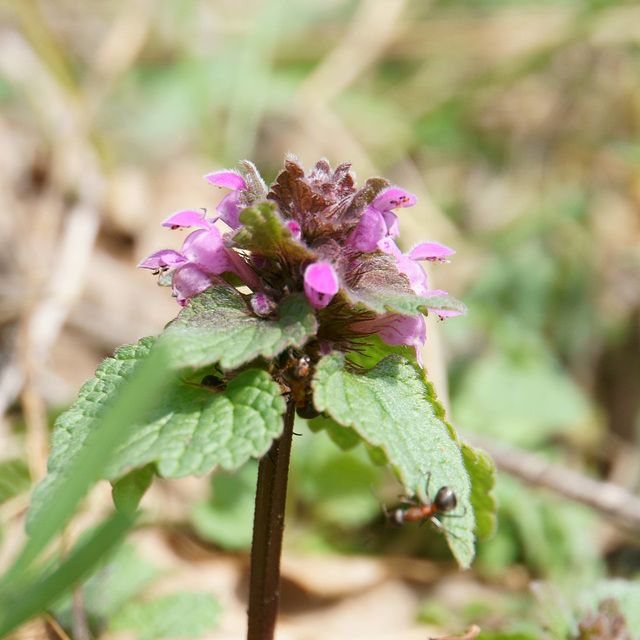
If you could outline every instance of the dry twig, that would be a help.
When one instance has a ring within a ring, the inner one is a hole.
[[[474,436],[468,439],[471,444],[487,451],[493,459],[498,468],[531,484],[549,489],[572,500],[582,503],[592,508],[620,527],[636,532],[640,532],[640,498],[620,486],[607,482],[599,481],[567,468],[550,463],[540,455],[500,444],[486,438]]]

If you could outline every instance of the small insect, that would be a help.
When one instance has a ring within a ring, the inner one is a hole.
[[[201,381],[200,385],[207,388],[220,388],[225,386],[225,381],[221,378],[217,376],[209,374],[203,377]]]
[[[402,502],[408,506],[397,507],[389,511],[384,504],[380,503],[387,519],[392,527],[400,527],[409,522],[430,520],[439,531],[444,531],[445,527],[438,517],[452,516],[451,512],[457,507],[457,498],[452,488],[444,485],[437,492],[434,499],[423,502],[403,497]],[[429,473],[425,490],[427,497],[431,474]]]
[[[225,391],[226,385],[226,381],[224,378],[214,375],[209,374],[204,376],[200,382],[198,383],[191,381],[184,381],[187,385],[194,387],[208,390],[215,394]]]
[[[279,375],[281,381],[291,395],[295,404],[298,415],[303,418],[310,419],[318,416],[319,412],[315,408],[313,404],[312,397],[311,381],[313,376],[313,365],[311,359],[308,355],[296,353],[293,349],[289,349],[285,354],[280,366]]]

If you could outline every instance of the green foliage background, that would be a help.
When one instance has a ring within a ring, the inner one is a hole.
[[[640,389],[640,18],[637,2],[565,0],[368,0],[207,2],[197,1],[76,3],[69,0],[23,0],[0,5],[4,27],[0,37],[0,266],[3,272],[0,311],[2,442],[0,505],[5,550],[21,528],[30,482],[43,473],[42,443],[54,413],[67,406],[82,383],[117,346],[159,332],[178,309],[134,264],[150,252],[178,241],[156,224],[177,208],[215,207],[221,194],[199,176],[249,157],[271,181],[289,150],[308,166],[324,155],[334,164],[351,160],[361,183],[370,175],[383,175],[419,196],[418,206],[400,213],[404,248],[422,239],[444,242],[458,251],[449,265],[433,266],[429,282],[466,302],[468,316],[430,324],[426,358],[429,375],[462,436],[473,431],[548,455],[554,461],[635,489]],[[525,573],[521,587],[500,613],[470,604],[469,622],[493,621],[496,633],[539,633],[524,588],[532,578],[548,579],[564,591],[568,609],[584,606],[578,595],[608,575],[633,580],[640,566],[636,546],[604,530],[597,515],[504,477],[497,486],[502,508],[498,533],[480,546],[475,575],[502,585]],[[299,549],[357,550],[383,522],[368,487],[373,483],[391,504],[398,492],[389,478],[369,466],[362,445],[343,453],[326,434],[304,434],[296,443],[291,493],[292,543]],[[251,484],[244,471],[233,488],[233,476],[211,478],[212,494],[193,498],[181,520],[213,543],[237,550],[245,534],[229,535],[251,509]],[[425,527],[384,533],[371,553],[438,556],[440,540]],[[223,512],[230,525],[221,534],[211,515]],[[556,635],[575,633],[571,620]]]

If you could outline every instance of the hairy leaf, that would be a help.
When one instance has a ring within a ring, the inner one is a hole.
[[[293,238],[291,232],[286,226],[278,211],[277,205],[273,202],[264,201],[241,212],[239,219],[243,225],[234,236],[234,245],[241,249],[248,250],[263,256],[277,258],[284,255],[290,260],[297,260],[314,259],[314,255],[304,245]]]
[[[242,372],[230,381],[224,392],[193,387],[189,385],[177,384],[161,399],[158,407],[144,424],[133,430],[131,435],[116,452],[115,460],[107,467],[107,478],[118,477],[131,468],[154,462],[159,474],[165,477],[179,477],[191,474],[204,474],[218,465],[225,469],[236,469],[252,456],[259,457],[266,452],[273,439],[281,434],[284,404],[279,387],[265,371],[251,369]]]
[[[430,310],[437,314],[438,310],[447,311],[454,311],[460,313],[466,313],[466,306],[460,301],[450,295],[417,296],[411,292],[405,292],[378,290],[374,291],[360,289],[350,293],[355,300],[377,313],[394,312],[406,315],[412,315],[427,314]]]
[[[319,361],[314,380],[314,401],[318,410],[325,411],[337,422],[346,427],[353,427],[363,439],[373,446],[383,450],[389,462],[393,466],[409,497],[415,496],[422,501],[432,500],[440,487],[450,486],[456,494],[458,505],[453,513],[441,517],[449,544],[460,565],[468,568],[474,554],[474,514],[470,500],[471,488],[460,447],[440,415],[441,407],[433,404],[428,394],[429,390],[414,367],[398,356],[387,357],[373,368],[362,373],[348,371],[342,354],[332,354]]]
[[[267,196],[271,200],[278,202],[280,208],[288,219],[298,220],[305,216],[323,211],[327,206],[327,200],[323,195],[314,190],[306,180],[304,170],[293,157],[288,157],[285,161],[285,167],[278,175]]]
[[[472,448],[465,443],[461,443],[464,463],[470,478],[472,489],[470,497],[474,512],[476,521],[475,533],[478,538],[487,538],[494,533],[496,526],[496,520],[497,502],[493,493],[495,482],[495,467],[492,460],[488,454],[481,450]]]
[[[65,468],[65,474],[50,473],[40,484],[32,496],[32,504],[27,521],[30,537],[19,556],[5,575],[6,580],[23,572],[62,528],[90,487],[103,477],[104,470],[113,453],[134,424],[142,420],[171,384],[167,353],[158,346],[152,349],[155,339],[144,339],[136,346],[129,346],[119,350],[119,357],[106,362],[104,371],[114,369],[116,374],[104,380],[93,379],[84,385],[86,417],[92,424],[91,432],[76,440],[73,435],[78,417],[71,411],[59,417],[53,439],[54,451],[49,460],[49,470],[54,472],[59,464]],[[118,392],[107,407],[104,402],[95,402],[117,388]]]
[[[145,419],[131,426],[126,437],[110,459],[102,476],[113,481],[135,468],[154,463],[158,474],[167,477],[179,477],[191,474],[203,474],[218,465],[226,469],[235,469],[252,456],[261,457],[281,431],[284,404],[279,387],[264,370],[248,369],[231,379],[225,390],[196,387],[177,379],[156,401]],[[106,359],[97,370],[96,377],[84,384],[74,405],[58,419],[54,433],[48,474],[34,492],[28,522],[33,522],[42,506],[47,503],[52,491],[82,449],[96,424],[96,418],[126,384],[136,362],[148,354],[149,340],[144,340],[138,345],[128,345],[118,350],[113,358]]]
[[[199,367],[217,362],[223,369],[234,369],[260,356],[271,359],[290,346],[301,346],[316,331],[317,322],[312,308],[303,294],[293,295],[285,299],[280,306],[278,318],[260,318],[250,313],[241,294],[229,287],[212,287],[192,300],[166,329],[160,340],[168,343],[172,354],[172,363],[176,368]]]

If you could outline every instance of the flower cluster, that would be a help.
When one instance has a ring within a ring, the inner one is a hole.
[[[406,254],[401,251],[394,240],[399,234],[398,216],[393,211],[416,204],[415,196],[379,178],[370,178],[360,190],[356,188],[349,164],[339,165],[334,172],[326,161],[321,159],[307,175],[294,157],[287,157],[284,169],[269,189],[253,165],[245,160],[238,171],[219,171],[204,176],[209,183],[231,190],[216,208],[216,215],[212,218],[193,210],[179,211],[162,223],[171,229],[196,228],[185,239],[180,251],[160,250],[142,261],[139,266],[160,273],[162,283],[171,283],[174,294],[181,305],[213,285],[243,286],[247,289],[250,309],[256,316],[267,317],[276,312],[283,297],[304,291],[310,304],[315,308],[319,323],[318,339],[349,346],[349,341],[361,336],[376,334],[388,344],[419,347],[426,339],[424,316],[418,314],[402,313],[385,304],[383,312],[371,299],[385,300],[385,296],[419,296],[423,301],[421,309],[433,310],[441,317],[460,314],[462,307],[440,290],[429,290],[422,261],[445,261],[454,251],[442,245],[430,242],[419,244]],[[223,234],[217,221],[231,229]]]

